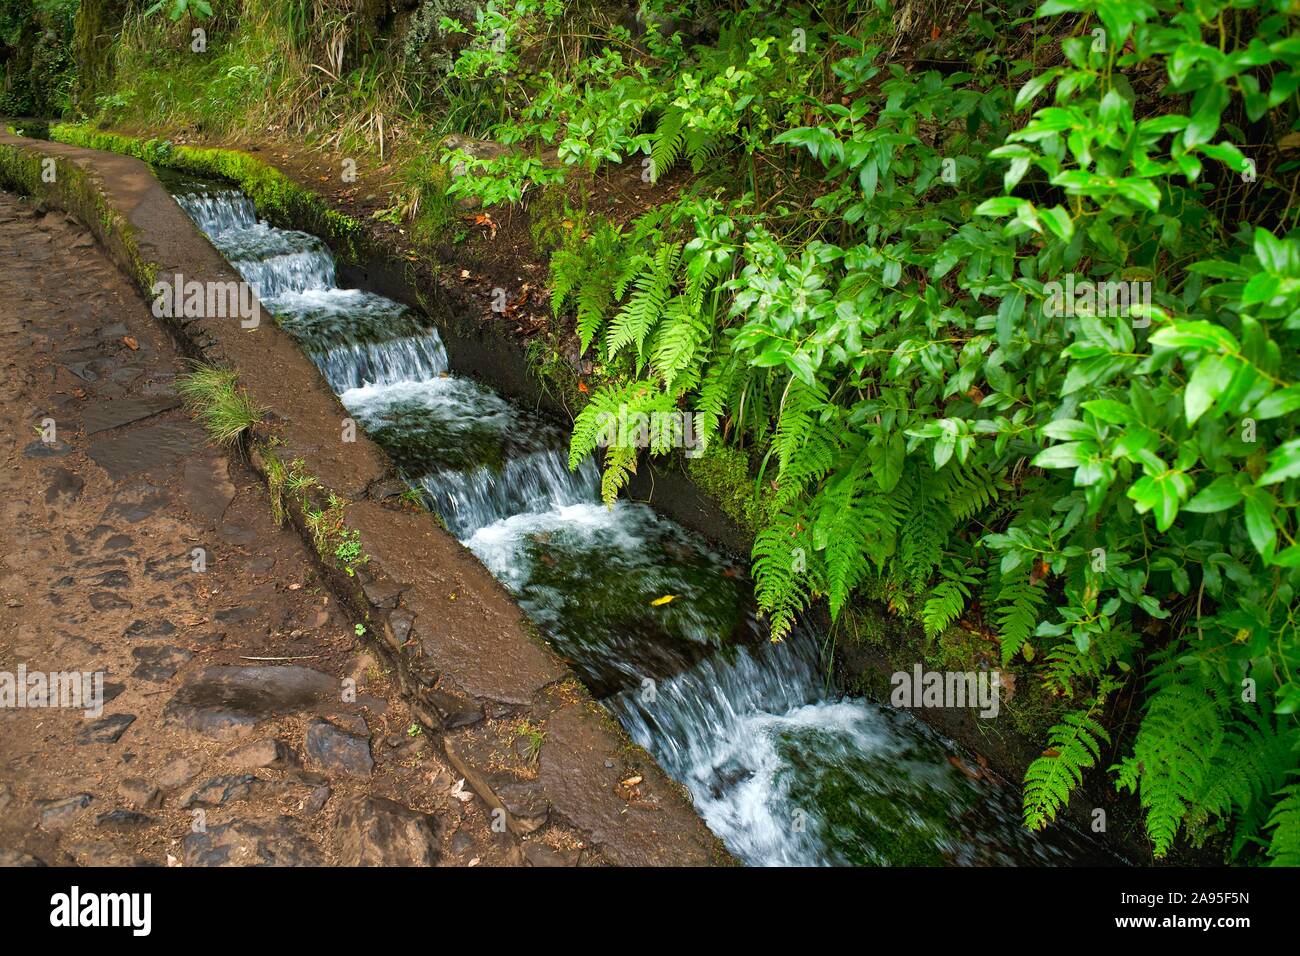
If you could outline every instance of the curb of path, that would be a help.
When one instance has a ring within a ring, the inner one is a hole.
[[[542,807],[617,865],[708,865],[734,862],[692,808],[683,788],[670,779],[647,753],[635,745],[538,634],[511,597],[475,558],[427,512],[409,507],[400,496],[404,487],[385,453],[359,432],[351,443],[341,440],[346,412],[296,342],[269,320],[248,331],[235,318],[165,319],[186,354],[238,371],[241,384],[268,413],[255,429],[250,451],[254,468],[270,485],[295,460],[320,484],[312,493],[319,501],[340,500],[345,527],[357,532],[369,562],[348,572],[312,535],[303,501],[290,494],[280,500],[339,598],[349,606],[398,675],[403,694],[428,731],[440,739],[449,760],[508,830],[521,840],[537,827]],[[147,297],[156,279],[180,274],[188,281],[228,283],[241,280],[139,158],[24,138],[0,130],[0,183],[81,220]],[[503,743],[496,729],[502,721],[514,721],[540,742],[531,758],[536,771],[525,777],[501,769]]]

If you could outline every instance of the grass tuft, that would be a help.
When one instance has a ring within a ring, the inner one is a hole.
[[[178,377],[175,387],[196,418],[202,423],[215,443],[228,447],[237,444],[243,435],[263,417],[264,409],[257,405],[248,393],[237,385],[237,372],[208,365],[199,365],[191,373]]]

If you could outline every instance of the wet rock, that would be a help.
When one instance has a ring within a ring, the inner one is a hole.
[[[164,709],[164,720],[219,740],[250,735],[258,722],[264,719],[305,710],[337,692],[337,681],[329,675],[300,666],[266,666],[252,667],[219,666],[206,668],[182,687]]]
[[[229,478],[226,458],[217,458],[196,458],[186,463],[181,489],[186,507],[190,512],[211,522],[220,521],[236,495],[236,488]]]
[[[423,695],[437,711],[442,720],[445,729],[455,729],[476,724],[484,720],[484,712],[480,705],[462,696],[437,689],[424,691]]]
[[[84,479],[77,475],[61,467],[55,470],[53,479],[46,489],[44,499],[46,504],[52,504],[62,498],[66,498],[69,502],[74,501],[79,497],[84,487]]]
[[[189,834],[182,842],[183,863],[187,866],[317,866],[323,862],[320,852],[306,837],[292,818],[282,817],[265,824],[240,820],[209,828],[205,832]]]
[[[173,677],[179,668],[193,658],[193,654],[186,649],[170,645],[132,648],[132,656],[138,663],[130,676],[153,682],[163,682]]]
[[[182,787],[196,777],[202,768],[202,764],[195,759],[185,756],[178,756],[166,764],[159,772],[157,779],[159,786],[165,789],[176,789]]]
[[[131,582],[129,574],[123,570],[114,570],[101,573],[91,582],[94,587],[113,589],[121,589],[129,587]]]
[[[38,858],[20,851],[0,847],[0,868],[39,867],[47,866],[44,862]]]
[[[316,718],[309,722],[305,736],[305,749],[308,756],[325,769],[338,771],[351,776],[368,777],[373,771],[374,764],[368,737],[351,733],[331,722],[320,718]]]
[[[362,582],[362,590],[367,600],[374,606],[381,609],[395,609],[402,593],[405,588],[384,579],[376,579],[367,575]]]
[[[23,452],[24,457],[37,459],[42,458],[61,457],[67,455],[73,450],[72,446],[60,440],[48,443],[38,440],[25,445]]]
[[[303,804],[303,812],[307,815],[315,815],[321,811],[332,795],[332,789],[328,786],[319,786],[314,789]]]
[[[96,826],[104,827],[121,828],[151,825],[156,822],[155,818],[133,810],[118,808],[96,816]]]
[[[130,601],[108,591],[98,591],[92,593],[89,600],[92,608],[98,611],[108,611],[122,609],[129,609],[133,606]]]
[[[164,618],[156,622],[149,622],[138,618],[130,624],[124,633],[127,640],[134,640],[151,639],[165,637],[175,632],[177,628]]]
[[[607,730],[600,715],[575,702],[553,713],[546,723],[546,743],[540,754],[539,780],[556,814],[589,836],[607,860],[616,865],[711,865],[727,858],[699,816],[683,801],[671,794],[671,785],[657,768],[646,768],[641,800],[630,802],[618,794],[601,775],[590,773],[590,768],[616,756],[619,740]]]
[[[522,780],[493,787],[495,792],[509,815],[512,830],[522,837],[543,827],[549,818],[550,808],[542,788],[536,780]]]
[[[125,714],[116,714],[95,721],[85,727],[76,735],[75,742],[80,745],[96,743],[116,743],[130,725],[136,719],[135,715]]]
[[[408,640],[413,623],[416,616],[408,610],[399,608],[389,614],[386,623],[386,631],[391,645],[396,649],[401,648]]]
[[[116,493],[102,517],[106,521],[118,517],[129,523],[136,523],[154,514],[169,503],[170,498],[163,490],[147,482],[139,482],[121,489]]]
[[[48,800],[36,800],[33,804],[40,814],[40,827],[49,830],[60,829],[72,823],[81,812],[85,810],[94,799],[93,794],[82,792],[67,797]]]
[[[179,406],[180,402],[174,395],[148,398],[126,398],[108,401],[100,401],[88,407],[83,415],[83,423],[85,434],[89,435],[148,418]]]
[[[95,441],[88,447],[88,454],[115,482],[145,470],[155,474],[168,470],[194,454],[202,445],[202,434],[194,425],[166,422],[131,430]]]
[[[537,867],[568,867],[577,865],[577,850],[570,854],[563,853],[545,844],[534,842],[524,842],[523,847],[523,854],[530,866]]]
[[[161,558],[150,558],[146,560],[144,568],[146,575],[157,581],[171,581],[187,574],[192,573],[189,556],[187,555],[169,556]]]
[[[250,799],[255,791],[264,787],[266,783],[250,773],[215,776],[199,785],[180,802],[181,809],[188,809],[194,806],[215,807]]]
[[[132,777],[121,780],[117,788],[118,794],[129,804],[137,809],[155,808],[161,805],[161,792],[157,787],[142,778]]]
[[[345,866],[432,866],[437,857],[435,833],[432,820],[429,816],[383,798],[363,796],[351,799],[340,809],[336,830],[339,841],[340,863]]]
[[[369,727],[364,717],[358,714],[340,714],[330,717],[332,722],[349,733],[360,736],[369,736]]]
[[[256,618],[258,613],[257,609],[249,607],[236,607],[216,611],[213,616],[215,621],[220,623],[233,624],[245,623]]]
[[[248,743],[226,754],[235,766],[244,769],[252,769],[265,768],[280,769],[296,765],[297,761],[296,756],[290,748],[280,740],[268,738]]]

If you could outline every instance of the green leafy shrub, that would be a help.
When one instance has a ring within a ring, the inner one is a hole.
[[[576,418],[572,462],[596,449],[600,413],[689,406],[707,438],[744,436],[767,451],[758,479],[774,483],[774,507],[753,546],[757,593],[778,638],[810,601],[824,597],[835,616],[862,590],[896,589],[931,636],[967,617],[997,635],[1004,663],[1029,662],[1069,709],[1026,776],[1025,822],[1036,828],[1055,818],[1087,771],[1117,751],[1103,723],[1119,692],[1139,692],[1143,717],[1111,771],[1140,797],[1155,855],[1165,855],[1182,829],[1196,842],[1231,824],[1233,853],[1249,856],[1261,844],[1275,863],[1294,853],[1297,708],[1300,450],[1300,236],[1294,235],[1296,165],[1273,146],[1245,155],[1244,142],[1277,143],[1296,132],[1300,53],[1288,4],[1050,0],[1038,12],[1060,54],[1046,70],[1019,59],[979,72],[908,71],[865,42],[840,36],[833,95],[803,102],[798,121],[746,141],[820,183],[800,215],[749,190],[729,201],[689,195],[620,229],[562,249],[551,259],[556,309],[574,309],[582,347],[626,364]],[[665,168],[688,141],[676,128],[707,128],[708,102],[675,97],[652,144]],[[636,465],[636,447],[605,447],[605,497],[615,495]],[[984,62],[999,63],[997,29],[973,40]],[[769,118],[796,94],[767,87]]]

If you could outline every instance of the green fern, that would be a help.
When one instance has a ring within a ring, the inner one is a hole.
[[[1225,740],[1224,707],[1216,691],[1191,667],[1183,666],[1168,654],[1162,654],[1149,683],[1149,696],[1142,721],[1133,742],[1132,755],[1120,762],[1116,785],[1139,794],[1140,802],[1146,812],[1145,825],[1157,858],[1166,854],[1172,845],[1185,815],[1205,792],[1213,762]]]
[[[1003,580],[997,594],[992,616],[998,632],[1003,664],[1007,665],[1024,648],[1028,657],[1032,656],[1032,646],[1026,646],[1038,624],[1042,608],[1046,602],[1047,590],[1044,580],[1032,580],[1026,569],[1019,576]]]
[[[808,605],[811,595],[824,589],[820,565],[812,543],[807,516],[800,511],[787,510],[776,515],[770,525],[759,532],[752,548],[755,577],[755,595],[761,610],[767,615],[773,640],[778,640],[788,634],[793,626],[797,613]]]
[[[738,378],[739,365],[733,356],[712,362],[697,392],[694,425],[701,449],[707,448],[719,431],[720,424],[733,398],[733,388]]]
[[[940,473],[939,481],[945,503],[953,522],[963,522],[990,507],[1003,490],[989,470],[978,465],[963,466],[954,462],[947,465]]]
[[[684,113],[681,108],[670,105],[664,111],[660,117],[653,135],[650,155],[651,159],[652,182],[656,182],[676,165],[685,143]]]
[[[1257,834],[1267,815],[1272,793],[1283,785],[1295,766],[1295,748],[1300,741],[1288,718],[1275,718],[1251,704],[1228,724],[1221,747],[1213,754],[1199,790],[1193,797],[1184,821],[1187,829],[1200,833],[1215,818],[1235,817],[1233,856],[1237,855]]]
[[[1280,792],[1283,798],[1274,805],[1265,827],[1272,832],[1267,852],[1272,866],[1282,866],[1293,867],[1300,866],[1300,782],[1284,787]]]
[[[912,480],[912,494],[909,504],[909,512],[900,529],[900,557],[903,567],[916,588],[924,587],[940,561],[955,523],[944,497],[944,481],[927,468],[921,468]]]
[[[1042,755],[1034,760],[1027,769],[1024,781],[1023,808],[1025,825],[1031,829],[1041,829],[1056,819],[1058,812],[1068,804],[1070,794],[1082,782],[1084,771],[1095,766],[1101,755],[1101,744],[1110,742],[1107,732],[1093,717],[1091,709],[1066,714],[1048,733],[1049,745]]]
[[[610,420],[626,419],[633,415],[671,408],[671,403],[653,381],[633,381],[622,386],[605,388],[597,391],[576,418],[570,442],[569,469],[576,469],[586,457],[594,451],[604,437]]]
[[[657,249],[653,258],[632,283],[633,291],[626,304],[611,322],[608,335],[607,356],[611,359],[621,350],[631,345],[635,345],[639,361],[642,357],[647,337],[663,315],[670,298],[680,258],[681,244],[664,243]]]
[[[1074,694],[1077,686],[1097,682],[1117,664],[1122,671],[1128,669],[1130,657],[1137,642],[1137,634],[1121,627],[1106,632],[1093,634],[1087,647],[1081,649],[1074,640],[1064,640],[1048,650],[1044,684],[1058,693],[1067,696]]]
[[[978,575],[972,570],[954,566],[941,570],[942,579],[930,592],[922,610],[922,622],[927,638],[933,638],[940,634],[962,615],[971,596],[972,589],[978,582]]]

